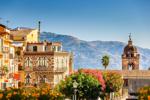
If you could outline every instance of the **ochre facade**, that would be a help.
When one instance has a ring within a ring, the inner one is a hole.
[[[33,84],[39,85],[43,83],[47,83],[51,85],[51,87],[55,86],[59,81],[65,78],[65,76],[69,74],[72,70],[72,62],[69,61],[72,61],[72,57],[71,53],[66,52],[62,51],[61,46],[62,46],[61,43],[57,42],[49,42],[43,41],[45,42],[31,43],[27,43],[26,50],[25,52],[24,50],[23,58],[24,66],[25,76],[24,81],[26,85],[35,85]]]

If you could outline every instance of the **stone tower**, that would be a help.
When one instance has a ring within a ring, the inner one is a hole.
[[[129,36],[129,40],[127,46],[125,46],[124,51],[122,55],[122,70],[139,70],[139,60],[140,56],[137,51],[137,49],[134,45],[133,47],[131,36],[130,34]]]

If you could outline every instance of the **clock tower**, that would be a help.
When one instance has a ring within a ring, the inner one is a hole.
[[[131,36],[131,33],[129,36],[128,44],[125,46],[124,51],[122,55],[122,70],[139,70],[139,62],[140,54],[138,54],[137,49],[134,45],[133,47]]]

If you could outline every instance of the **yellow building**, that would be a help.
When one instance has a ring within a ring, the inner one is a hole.
[[[22,60],[22,54],[25,49],[27,41],[28,42],[38,42],[38,29],[21,28],[17,28],[12,30],[8,29],[5,25],[0,24],[0,84],[0,88],[3,89],[6,87],[8,87],[14,85],[17,87],[18,86],[18,82],[23,81],[24,77],[24,72],[22,68],[23,65]]]
[[[14,60],[13,62],[14,50],[13,52],[14,48],[15,47],[11,46],[12,40],[10,40],[10,30],[5,26],[1,24],[0,25],[0,70],[1,84],[2,82],[0,89],[1,87],[2,89],[2,85],[3,83],[3,87],[7,86],[11,83],[10,82],[9,80],[13,78],[12,71],[13,66],[14,68],[14,62],[13,64]]]
[[[20,41],[25,42],[37,42],[38,40],[38,29],[23,28],[16,28],[18,29],[11,30],[10,34],[11,34],[13,41],[19,41],[22,42]]]
[[[12,45],[15,47],[15,58],[14,58],[16,62],[15,63],[16,67],[17,65],[18,71],[15,75],[15,76],[19,77],[19,82],[24,82],[24,76],[25,78],[23,67],[23,61],[22,63],[23,57],[23,51],[24,51],[27,44],[27,42],[38,42],[38,29],[24,28],[18,28],[14,29],[10,31],[11,37],[13,41]],[[19,76],[16,75],[19,74]]]
[[[9,47],[11,42],[10,37],[10,33],[9,35],[10,31],[5,27],[7,26],[1,25],[0,26],[0,32],[1,36],[0,34],[1,40],[1,49],[3,57],[1,58],[3,59],[2,64],[8,66],[9,66],[9,52],[8,54],[9,50]]]

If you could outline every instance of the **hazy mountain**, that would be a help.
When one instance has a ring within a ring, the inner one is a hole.
[[[104,54],[106,54],[110,56],[110,64],[108,67],[108,69],[121,69],[121,54],[123,53],[123,49],[126,44],[121,42],[115,41],[84,41],[74,37],[66,35],[62,35],[49,32],[45,32],[41,33],[41,41],[45,40],[52,41],[59,41],[63,43],[63,50],[73,52],[74,54],[74,67],[77,68],[103,68],[103,66],[101,64],[101,59]],[[138,50],[141,56],[140,63],[140,69],[148,69],[149,66],[150,68],[150,49],[146,49],[138,47]]]

